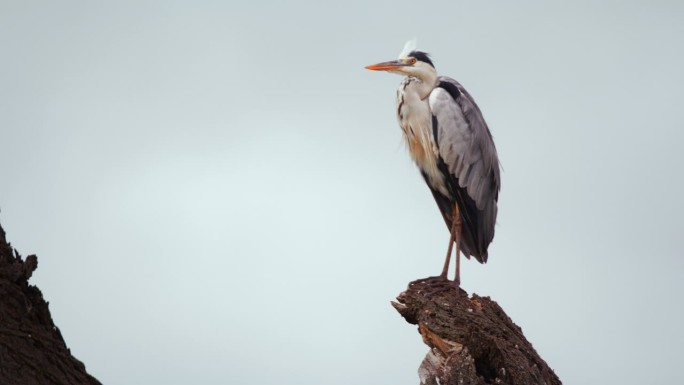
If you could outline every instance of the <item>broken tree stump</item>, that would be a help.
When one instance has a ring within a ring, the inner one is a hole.
[[[28,280],[37,267],[38,261],[36,255],[30,255],[24,260],[10,245],[6,240],[4,231],[0,225],[0,384],[25,385],[73,385],[77,384],[100,385],[99,381],[86,372],[84,364],[72,356],[59,330],[55,325],[51,317],[47,302],[43,298],[41,291],[36,287],[28,284]]]
[[[451,287],[438,291],[423,282],[416,282],[398,296],[396,301],[391,303],[409,324],[417,325],[424,342],[430,349],[419,368],[420,385],[474,385],[497,384],[520,385],[560,385],[561,381],[525,338],[520,327],[514,324],[499,305],[488,297],[481,297],[475,294],[470,297],[464,290]]]

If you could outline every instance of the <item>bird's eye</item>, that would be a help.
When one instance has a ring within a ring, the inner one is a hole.
[[[411,65],[415,64],[417,60],[415,59],[417,58],[411,58],[410,57],[409,62]]]

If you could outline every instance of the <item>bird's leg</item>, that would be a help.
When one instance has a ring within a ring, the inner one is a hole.
[[[453,241],[455,237],[456,249],[456,273],[454,282],[456,287],[460,287],[460,249],[462,230],[462,224],[461,220],[460,211],[458,207],[458,204],[454,204],[454,215],[452,215],[452,232],[451,237]],[[451,249],[451,242],[448,248]]]
[[[455,258],[456,268],[454,283],[456,287],[460,287],[460,247],[462,226],[460,212],[457,202],[455,203],[453,208],[451,225],[450,238],[445,262],[442,273],[440,275],[443,279],[447,279],[449,264],[450,264],[451,254],[454,243],[456,244],[456,254]]]
[[[443,269],[439,276],[432,277],[416,280],[409,283],[409,286],[419,283],[425,283],[432,286],[437,289],[433,293],[445,290],[449,287],[448,272],[452,252],[454,243],[456,244],[456,277],[453,283],[457,289],[460,285],[460,246],[462,226],[460,212],[457,202],[453,208],[450,232],[450,238],[446,257]]]
[[[444,265],[443,269],[440,275],[444,280],[448,280],[447,275],[448,277],[448,270],[450,263],[453,245],[455,240],[455,228],[456,222],[452,214],[452,223],[450,231],[450,238],[448,248]],[[457,209],[459,208],[455,207],[457,217],[460,217],[460,213],[458,213]],[[458,251],[458,244],[457,246],[457,253]]]

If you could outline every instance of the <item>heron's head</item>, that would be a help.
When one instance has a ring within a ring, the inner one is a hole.
[[[434,78],[436,71],[432,62],[428,54],[421,51],[413,50],[402,56],[397,60],[385,62],[369,65],[365,67],[370,70],[381,71],[386,71],[406,76],[412,76],[424,80]]]

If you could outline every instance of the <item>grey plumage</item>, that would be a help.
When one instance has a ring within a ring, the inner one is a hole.
[[[474,256],[481,262],[487,262],[487,248],[494,236],[498,196],[500,188],[500,172],[498,156],[491,134],[478,106],[470,95],[460,83],[448,77],[441,76],[436,79],[441,84],[446,83],[455,86],[459,92],[455,97],[442,86],[438,86],[430,93],[429,102],[433,120],[433,128],[439,156],[446,167],[442,170],[449,185],[450,195],[444,197],[458,203],[464,225],[462,250],[467,257]],[[446,214],[438,200],[448,226],[451,227],[450,208]],[[469,200],[473,201],[474,207],[470,204]],[[439,196],[434,197],[439,200]]]

